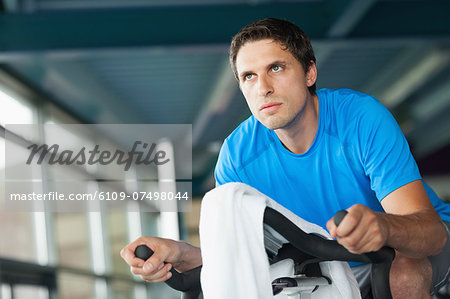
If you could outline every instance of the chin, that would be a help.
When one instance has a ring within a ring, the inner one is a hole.
[[[269,120],[262,121],[260,120],[261,123],[267,128],[271,130],[275,130],[284,128],[287,124],[287,123],[288,122],[277,119],[278,120],[267,121]]]

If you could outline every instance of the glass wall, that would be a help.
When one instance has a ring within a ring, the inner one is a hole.
[[[94,285],[95,281],[91,276],[85,275],[79,275],[66,272],[62,271],[58,274],[58,290],[59,298],[64,299],[77,299],[82,298],[91,299],[96,298]]]
[[[107,223],[109,235],[108,236],[109,245],[111,256],[111,270],[116,273],[127,275],[129,274],[129,267],[122,259],[119,254],[120,250],[128,243],[127,228],[127,217],[126,213],[122,212],[108,212],[107,215]],[[116,287],[119,289],[126,289],[129,287],[124,287],[124,284],[119,281],[118,280]],[[125,284],[127,286],[129,284]]]
[[[89,234],[88,221],[86,213],[55,213],[54,217],[54,225],[55,237],[57,252],[58,263],[60,266],[78,268],[89,270],[91,266],[89,247]]]
[[[24,92],[19,89],[11,90],[4,85],[0,73],[0,235],[3,240],[0,244],[0,261],[19,263],[27,261],[55,274],[56,295],[44,285],[16,284],[6,281],[1,281],[1,299],[34,298],[41,299],[54,298],[69,299],[106,298],[110,299],[157,298],[179,298],[179,293],[170,289],[164,284],[148,284],[130,274],[128,265],[121,259],[119,252],[130,241],[143,234],[158,235],[158,222],[159,214],[155,208],[155,213],[144,213],[137,211],[128,212],[124,210],[112,211],[86,212],[14,212],[5,208],[5,132],[8,132],[8,124],[37,124],[52,123],[59,124],[76,123],[78,121],[38,96],[29,96],[31,91]],[[41,175],[41,182],[37,188],[41,191],[51,189],[61,177],[81,176],[88,180],[97,169],[78,168],[59,173],[47,168]],[[13,145],[17,151],[25,150],[26,144],[37,136],[23,136],[19,135]],[[131,190],[137,188],[136,173],[133,178],[123,178],[122,187]],[[91,142],[88,137],[65,134],[67,138],[79,138],[86,143]],[[8,161],[8,171],[14,168],[14,161]],[[93,185],[85,184],[86,191]]]
[[[0,138],[0,153],[2,153],[0,157],[0,237],[5,241],[0,242],[0,256],[16,259],[37,262],[34,234],[33,216],[29,213],[11,212],[5,211],[5,146],[4,131]],[[2,90],[0,85],[0,126],[4,128],[6,124],[32,124],[36,122],[33,112],[33,107],[22,100],[14,98],[15,95],[9,90]],[[8,164],[11,167],[20,162],[9,161]],[[16,150],[23,150],[18,144]]]

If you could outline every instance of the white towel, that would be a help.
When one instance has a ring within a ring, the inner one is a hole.
[[[314,232],[330,238],[329,234],[325,230],[318,226],[302,219],[250,186],[240,183],[230,183],[218,187],[207,193],[203,199],[200,218],[200,240],[203,265],[201,273],[201,282],[204,298],[209,299],[233,298],[238,299],[258,299],[273,298],[271,284],[270,268],[264,245],[263,220],[264,210],[268,206],[278,211],[298,226],[308,233]],[[328,294],[326,298],[335,299],[360,298],[358,285],[347,263],[334,261],[321,263],[321,270],[332,280],[334,289],[332,296]]]

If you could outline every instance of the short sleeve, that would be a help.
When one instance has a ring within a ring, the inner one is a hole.
[[[406,184],[421,178],[417,165],[411,153],[408,143],[396,121],[389,111],[375,98],[367,96],[360,101],[357,118],[357,125],[359,144],[361,149],[362,157],[365,173],[370,179],[371,187],[375,192],[379,201],[395,190]]]
[[[235,170],[232,160],[227,140],[226,139],[221,148],[216,166],[215,173],[216,187],[230,182],[241,182]]]

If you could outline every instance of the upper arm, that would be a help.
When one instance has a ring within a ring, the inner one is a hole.
[[[387,213],[392,214],[402,215],[413,214],[413,213],[430,209],[434,210],[423,185],[422,180],[415,180],[395,190],[386,196],[381,202],[382,207]]]

